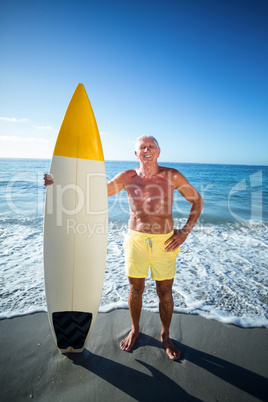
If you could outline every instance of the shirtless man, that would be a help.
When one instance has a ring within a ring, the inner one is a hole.
[[[128,302],[132,326],[128,335],[120,342],[120,348],[125,351],[130,351],[134,346],[135,342],[139,335],[139,323],[142,305],[142,296],[145,286],[145,279],[150,265],[151,275],[156,282],[156,288],[159,299],[159,310],[162,327],[161,338],[166,351],[170,359],[177,360],[180,356],[180,351],[172,342],[169,336],[169,331],[173,310],[172,286],[176,270],[176,256],[180,250],[180,246],[186,239],[199,217],[203,206],[203,200],[195,188],[188,182],[184,176],[175,169],[159,166],[157,160],[160,153],[160,149],[157,140],[150,136],[142,136],[137,139],[135,147],[135,154],[140,163],[139,167],[122,172],[115,176],[108,184],[108,195],[111,196],[123,190],[127,191],[130,209],[129,230],[124,243],[126,262],[126,270],[130,286]],[[174,229],[172,214],[173,194],[174,190],[178,190],[183,197],[191,203],[191,207],[188,221],[182,229]],[[45,185],[53,184],[53,179],[48,175],[44,175]]]

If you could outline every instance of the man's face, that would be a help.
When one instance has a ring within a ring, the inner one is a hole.
[[[152,164],[156,162],[158,157],[159,157],[160,152],[160,148],[157,148],[156,144],[152,138],[146,138],[139,140],[139,141],[136,145],[135,154],[140,161],[142,163],[148,165]]]

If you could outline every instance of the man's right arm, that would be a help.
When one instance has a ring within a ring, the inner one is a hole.
[[[111,196],[119,192],[124,189],[124,180],[125,172],[121,172],[112,179],[107,185],[108,196]]]

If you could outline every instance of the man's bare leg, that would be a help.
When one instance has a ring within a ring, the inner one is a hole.
[[[142,296],[145,286],[145,278],[134,278],[128,277],[130,285],[130,289],[128,301],[131,320],[132,324],[132,328],[127,337],[122,340],[120,344],[120,348],[125,351],[130,351],[133,347],[136,340],[139,335],[139,323],[142,305]]]
[[[162,327],[161,339],[165,348],[166,352],[171,360],[175,360],[179,359],[180,355],[180,351],[172,342],[169,336],[169,330],[173,312],[173,306],[174,306],[172,293],[172,289],[173,279],[170,280],[156,281],[156,286],[157,292],[159,299],[159,310]]]

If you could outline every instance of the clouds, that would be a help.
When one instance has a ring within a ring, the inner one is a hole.
[[[28,118],[24,117],[23,118],[0,116],[0,157],[8,157],[47,158],[51,157],[56,135],[56,130],[51,126],[46,124],[42,125],[32,121]]]
[[[37,129],[38,130],[56,130],[51,126],[38,126],[34,125],[33,127]]]
[[[33,129],[43,131],[47,130],[55,132],[57,131],[51,126],[49,125],[41,125],[33,124],[29,118],[25,118],[7,117],[0,116],[0,122],[13,123],[31,123],[27,125]],[[32,137],[30,137],[26,138],[12,135],[10,137],[6,135],[5,135],[1,137],[0,136],[0,140],[5,141],[12,141],[16,142],[21,141],[31,142],[35,141],[44,142],[45,140],[40,139],[36,139]],[[17,124],[15,128],[18,128]]]
[[[28,137],[11,136],[0,136],[0,141],[13,142],[27,142],[31,143],[35,142],[40,143],[45,143],[49,142],[48,140],[40,138]]]
[[[10,117],[6,117],[0,116],[0,121],[6,122],[9,123],[31,123],[31,120],[28,118],[22,118]],[[38,130],[55,130],[52,126],[48,125],[40,125],[32,124],[32,127]]]
[[[31,121],[27,118],[20,118],[20,119],[13,117],[12,118],[8,117],[0,117],[0,121],[12,122],[21,123],[25,122],[29,122]]]

